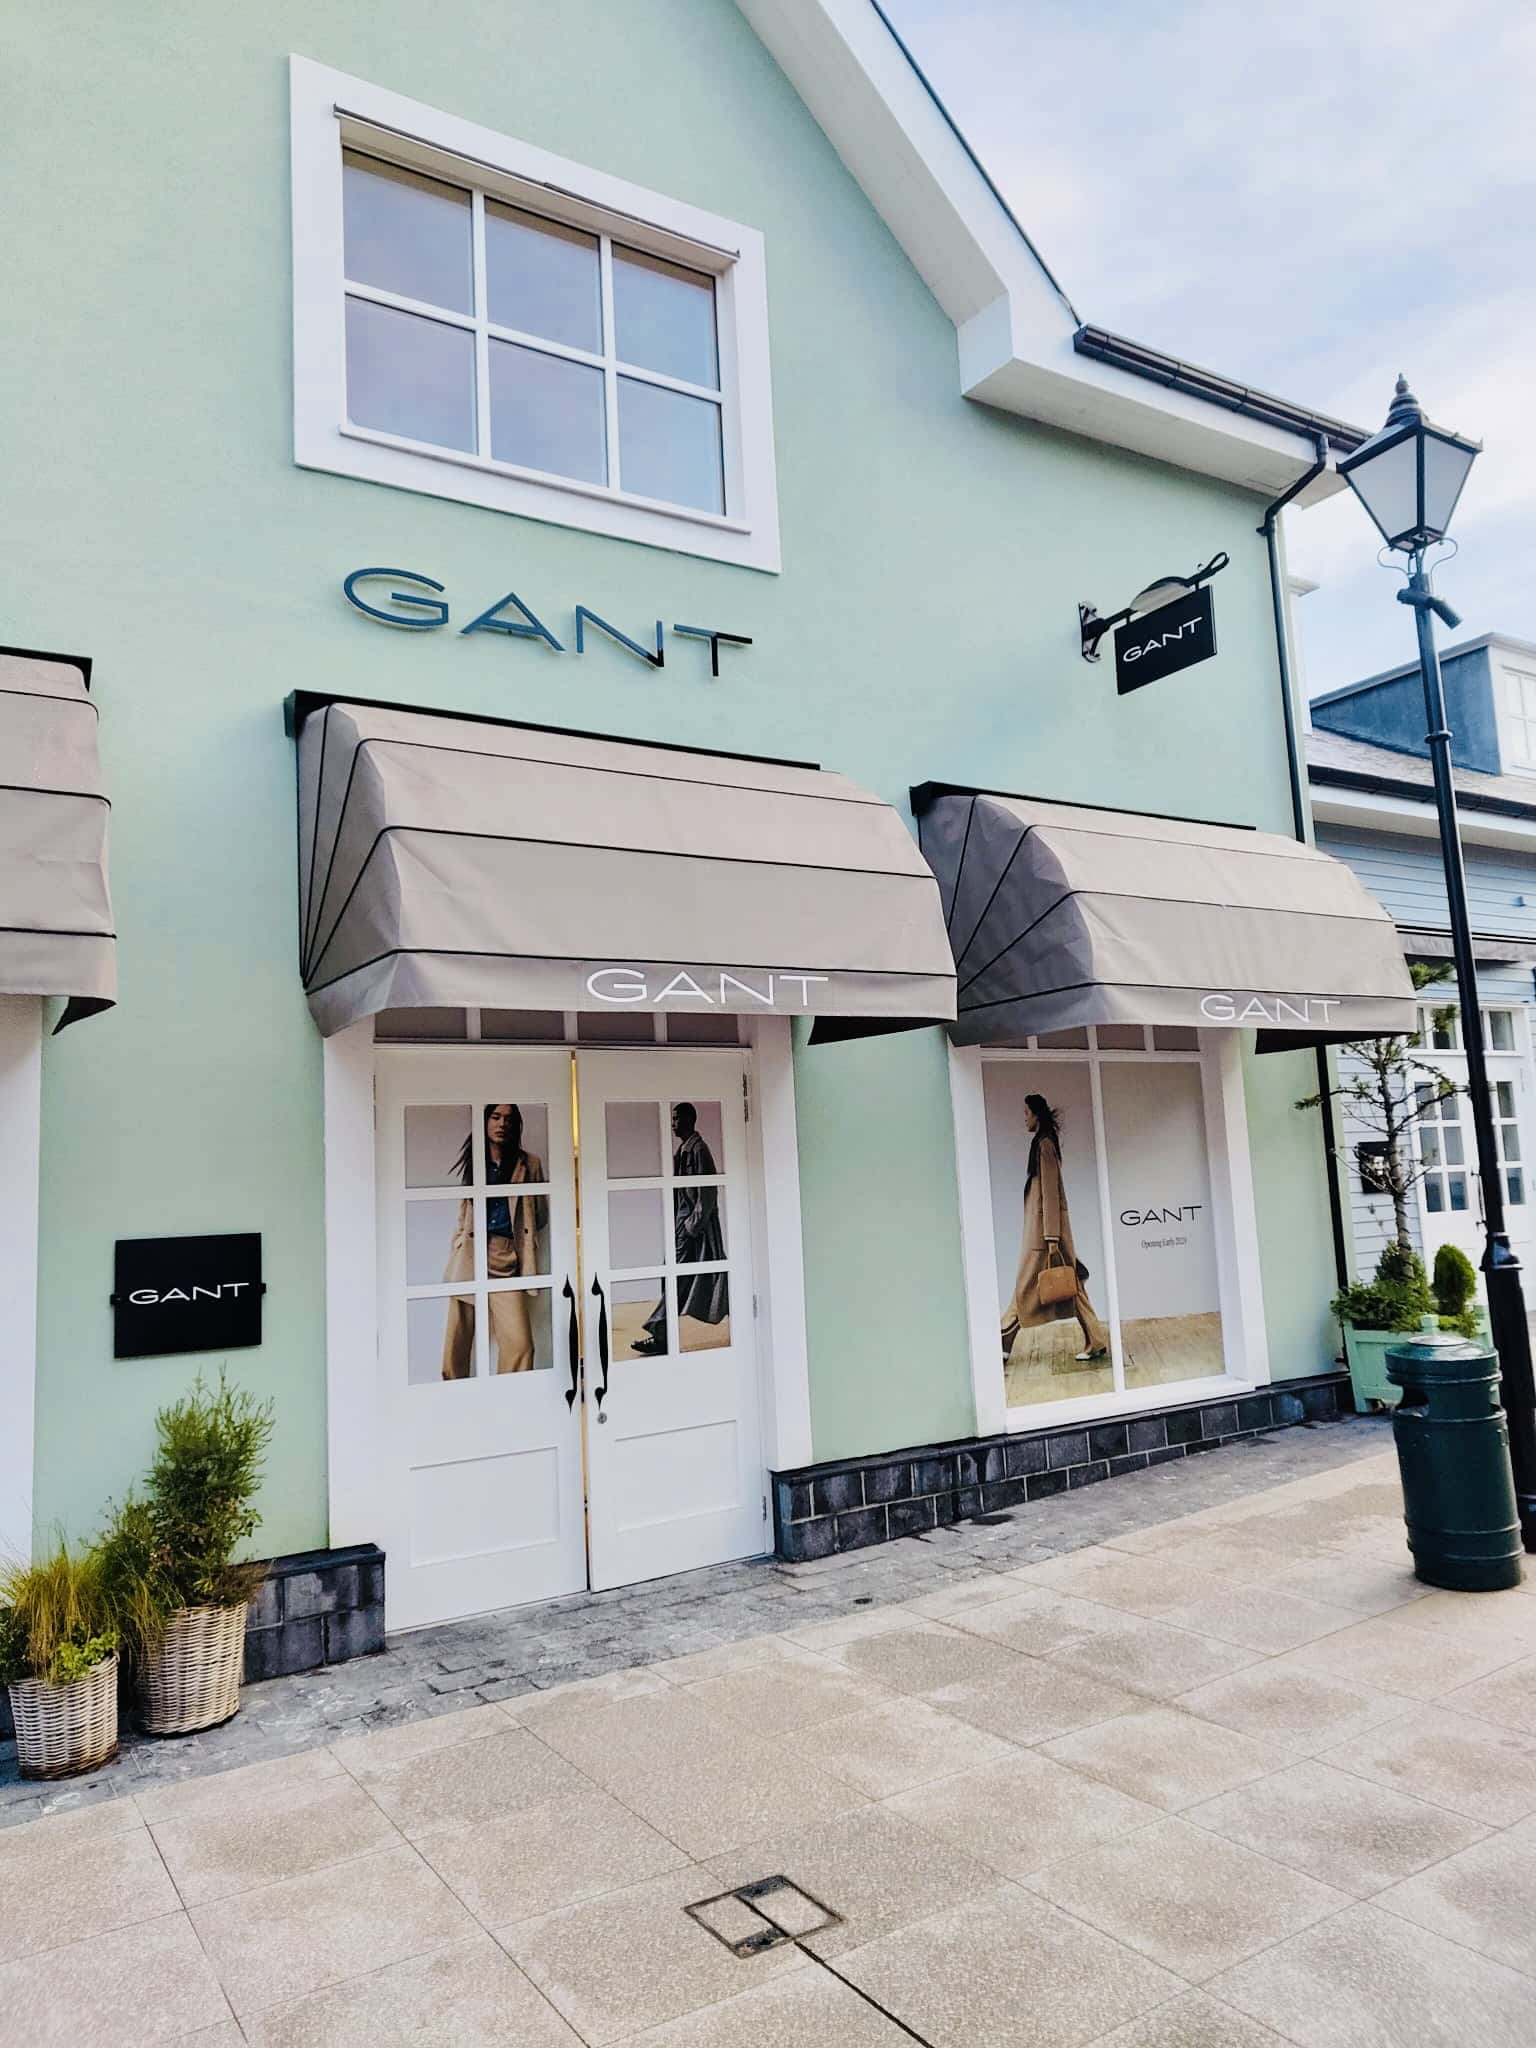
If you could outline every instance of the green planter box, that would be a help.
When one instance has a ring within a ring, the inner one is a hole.
[[[1392,1331],[1355,1329],[1346,1325],[1343,1330],[1346,1354],[1357,1409],[1364,1412],[1370,1402],[1395,1408],[1400,1399],[1402,1391],[1387,1378],[1386,1355],[1389,1348],[1412,1341],[1412,1334]]]

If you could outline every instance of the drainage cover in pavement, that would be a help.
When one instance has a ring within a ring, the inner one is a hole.
[[[842,1924],[842,1918],[782,1875],[774,1875],[687,1906],[684,1910],[740,1958],[752,1957],[788,1941],[796,1941]]]
[[[749,1959],[787,1943],[797,1947],[802,1955],[819,1966],[920,2048],[931,2048],[931,2044],[814,1949],[802,1946],[808,1937],[844,1925],[843,1917],[782,1874],[769,1876],[686,1906],[684,1911],[741,1959]]]

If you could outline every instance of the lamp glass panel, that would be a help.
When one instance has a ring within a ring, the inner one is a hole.
[[[1474,452],[1442,439],[1432,432],[1425,436],[1424,457],[1424,522],[1438,535],[1447,530],[1474,458]]]
[[[1419,523],[1417,479],[1417,437],[1411,434],[1401,442],[1367,456],[1364,461],[1344,471],[1347,480],[1387,542],[1393,545],[1400,537],[1414,533]]]

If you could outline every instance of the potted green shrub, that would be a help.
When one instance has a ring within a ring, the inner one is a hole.
[[[101,1555],[95,1549],[75,1554],[61,1537],[51,1553],[28,1565],[13,1563],[0,1569],[0,1680],[7,1685],[15,1728],[19,1772],[25,1778],[56,1779],[92,1770],[114,1758],[118,1748],[118,1639],[104,1590]]]
[[[1482,1311],[1476,1300],[1477,1275],[1470,1259],[1460,1247],[1448,1243],[1441,1246],[1435,1255],[1431,1285],[1442,1328],[1454,1330],[1473,1341],[1482,1335]]]
[[[238,1711],[248,1602],[266,1575],[266,1562],[238,1559],[259,1523],[254,1501],[273,1425],[271,1402],[259,1405],[248,1392],[230,1388],[223,1376],[214,1392],[199,1379],[191,1393],[156,1416],[157,1452],[143,1497],[131,1497],[116,1511],[104,1545],[109,1596],[132,1661],[142,1726],[153,1735],[188,1733],[225,1722]]]
[[[1417,1252],[1393,1240],[1383,1249],[1373,1282],[1353,1284],[1336,1295],[1330,1307],[1343,1328],[1345,1349],[1357,1406],[1396,1405],[1401,1391],[1387,1378],[1385,1354],[1407,1334],[1419,1332],[1430,1317],[1442,1328],[1475,1340],[1482,1334],[1482,1314],[1475,1297],[1476,1274],[1465,1254],[1453,1245],[1442,1246],[1436,1256],[1433,1288]]]
[[[1400,1393],[1386,1376],[1385,1353],[1407,1333],[1421,1330],[1423,1319],[1435,1309],[1423,1263],[1417,1252],[1394,1239],[1383,1248],[1373,1282],[1353,1284],[1335,1296],[1330,1307],[1343,1328],[1346,1356],[1357,1406],[1362,1409],[1374,1402],[1395,1405]]]

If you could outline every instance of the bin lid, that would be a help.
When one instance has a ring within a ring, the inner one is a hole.
[[[1432,1328],[1404,1336],[1401,1342],[1390,1346],[1384,1355],[1387,1377],[1399,1385],[1405,1378],[1482,1379],[1498,1373],[1498,1359],[1493,1347]]]

